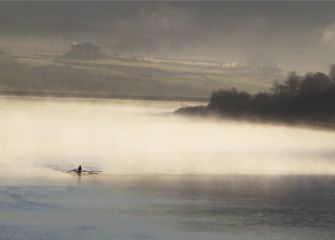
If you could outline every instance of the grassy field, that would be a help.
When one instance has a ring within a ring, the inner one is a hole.
[[[269,90],[272,84],[275,79],[272,77],[249,75],[236,71],[227,70],[218,68],[210,68],[145,62],[133,59],[116,58],[107,58],[96,60],[73,60],[67,59],[61,56],[49,55],[25,54],[16,54],[11,57],[13,66],[12,69],[19,68],[15,73],[9,71],[7,66],[0,74],[0,91],[13,90],[37,92],[72,92],[76,94],[84,93],[88,93],[104,95],[151,96],[172,97],[201,97],[205,98],[209,97],[212,91],[222,88],[234,88],[252,93]]]

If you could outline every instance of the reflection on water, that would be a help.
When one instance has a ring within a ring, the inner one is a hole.
[[[227,176],[223,177],[203,176],[150,176],[134,177],[133,176],[83,176],[80,187],[76,183],[75,175],[67,179],[41,184],[40,180],[31,180],[22,185],[17,182],[2,184],[0,188],[0,239],[74,239],[141,239],[248,239],[333,239],[335,232],[335,178],[328,176],[284,176],[280,177],[250,176]]]
[[[167,239],[219,239],[251,240],[256,239],[333,239],[335,234],[335,169],[335,133],[318,130],[236,122],[185,118],[171,114],[181,104],[174,102],[127,101],[104,101],[1,98],[0,103],[0,169],[0,239],[83,239]],[[78,166],[82,165],[84,169],[103,170],[103,174],[83,176],[71,175],[65,172]]]

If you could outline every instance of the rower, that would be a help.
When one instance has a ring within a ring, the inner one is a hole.
[[[77,170],[77,173],[80,174],[82,173],[82,168],[80,164]]]

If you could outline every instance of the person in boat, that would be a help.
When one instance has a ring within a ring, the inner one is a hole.
[[[90,174],[97,174],[102,172],[103,171],[95,170],[86,170],[82,169],[82,167],[80,164],[79,167],[75,169],[68,171],[69,173],[74,172],[78,174],[79,175],[83,174],[81,173]]]
[[[81,175],[83,171],[81,165],[79,165],[79,167],[75,169],[68,171],[70,173],[71,172],[75,172],[79,175]]]
[[[82,172],[82,168],[80,164],[76,172],[79,174],[83,173]]]

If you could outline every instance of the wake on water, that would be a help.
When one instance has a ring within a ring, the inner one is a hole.
[[[250,123],[186,118],[173,115],[173,111],[180,106],[180,102],[120,101],[67,101],[55,99],[19,99],[0,99],[0,130],[1,168],[6,170],[3,175],[16,176],[56,175],[73,169],[79,165],[83,165],[87,171],[104,171],[104,175],[115,174],[335,174],[334,152],[335,133],[319,130]]]

